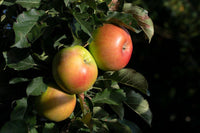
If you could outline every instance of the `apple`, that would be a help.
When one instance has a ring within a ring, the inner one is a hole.
[[[87,49],[79,45],[75,45],[70,47],[64,48],[56,54],[53,60],[53,65],[52,69],[53,73],[53,76],[56,82],[62,89],[68,93],[73,94],[79,94],[90,89],[96,80],[98,73],[98,69],[95,60]]]
[[[106,70],[104,71],[111,70],[119,70],[125,67],[128,63],[130,59],[132,54],[133,48],[131,37],[127,30],[125,29],[112,24],[102,24],[104,25],[100,27],[94,32],[92,41],[89,45],[89,50],[93,56],[96,62],[98,67],[102,70]]]
[[[57,122],[67,119],[72,113],[75,107],[76,103],[76,96],[75,94],[71,95],[66,93],[59,89],[60,88],[54,85],[49,85],[51,86],[48,86],[46,91],[36,98],[36,108],[39,114],[45,117],[50,120]]]

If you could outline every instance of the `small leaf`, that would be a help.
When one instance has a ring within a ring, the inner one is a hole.
[[[27,106],[27,99],[26,98],[22,98],[22,99],[16,101],[16,105],[17,104],[13,111],[12,112],[10,116],[11,118],[11,120],[18,120],[21,119],[22,121],[26,112],[28,104]]]
[[[109,71],[104,74],[104,79],[108,79],[116,81],[120,83],[128,86],[133,87],[138,90],[147,95],[149,95],[148,88],[148,84],[144,76],[137,72],[133,69],[127,68],[123,68],[125,69],[122,69],[118,71]]]
[[[16,3],[21,5],[23,7],[27,9],[36,8],[38,8],[40,5],[40,1],[42,0],[16,0]]]
[[[96,106],[95,108],[94,106],[93,113],[93,117],[96,118],[101,119],[101,120],[105,119],[109,117],[109,115],[105,110],[100,107]]]
[[[16,77],[18,78],[14,78],[9,81],[9,84],[15,84],[23,82],[29,81],[29,79],[21,77]]]
[[[8,51],[3,53],[4,57],[6,61],[6,65],[9,67],[14,69],[15,70],[25,70],[35,67],[33,66],[37,66],[36,65],[28,49],[23,49],[13,48]]]
[[[59,131],[55,124],[56,123],[45,123],[45,127],[43,129],[42,133],[59,133]]]
[[[99,93],[96,94],[96,95],[92,100],[93,103],[104,103],[114,105],[119,105],[120,103],[121,102],[125,100],[125,96],[126,97],[124,92],[122,91],[124,90],[118,89],[105,89],[103,92]]]
[[[30,95],[34,96],[38,96],[42,94],[44,91],[45,93],[45,91],[47,87],[47,85],[43,82],[43,78],[41,77],[36,77],[38,78],[34,78],[30,84],[28,86],[26,92],[28,96]]]
[[[1,127],[0,133],[28,133],[28,128],[26,124],[23,120],[12,120],[14,121],[9,121],[6,123],[5,124],[2,128]]]
[[[143,98],[143,96],[138,93],[137,93],[129,88],[124,88],[124,89],[126,92],[127,98],[125,102],[124,102],[128,107],[134,111],[146,122],[150,125],[151,125],[152,118],[152,114],[151,111],[149,107],[148,101]]]
[[[152,37],[154,34],[154,28],[153,23],[151,19],[148,15],[148,11],[138,6],[133,5],[130,3],[125,3],[124,6],[124,12],[132,14],[134,18],[135,18],[142,29],[145,33],[149,40],[150,43]]]
[[[27,38],[28,33],[32,30],[33,27],[37,25],[37,22],[40,16],[42,16],[44,13],[44,11],[39,11],[35,9],[32,9],[29,11],[24,12],[17,17],[17,22],[14,23],[13,28],[15,32],[15,44],[11,46],[14,47],[23,48],[30,47],[30,43],[29,45]]]
[[[0,6],[4,1],[5,0],[0,0]]]

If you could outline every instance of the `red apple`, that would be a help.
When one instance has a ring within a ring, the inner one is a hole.
[[[90,89],[96,80],[98,73],[98,71],[96,63],[94,59],[87,49],[79,45],[75,45],[75,46],[68,47],[63,49],[59,52],[56,55],[53,61],[53,69],[52,67],[53,72],[53,76],[58,85],[65,91],[71,94],[78,94]]]
[[[132,52],[133,48],[131,37],[127,30],[112,24],[104,24],[104,25],[98,28],[93,35],[94,35],[94,37],[91,43],[90,45],[89,43],[89,49],[91,53],[95,59],[97,64],[100,69],[105,70],[119,70],[125,67],[128,63],[131,57]]]
[[[58,122],[66,119],[70,116],[74,109],[76,104],[76,97],[73,93],[73,95],[70,95],[60,90],[59,89],[58,87],[54,86],[48,86],[47,90],[38,97],[36,99],[36,108],[39,114],[45,117],[50,120]]]

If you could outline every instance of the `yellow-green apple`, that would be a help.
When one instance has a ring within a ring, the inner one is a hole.
[[[104,25],[100,27],[94,32],[93,37],[94,37],[92,41],[89,45],[89,50],[93,56],[99,68],[103,70],[119,70],[125,67],[128,63],[131,57],[133,48],[131,37],[127,30],[112,24],[104,24]]]
[[[49,85],[46,91],[36,98],[36,108],[39,114],[45,117],[50,120],[57,122],[67,119],[72,113],[75,107],[76,103],[76,96],[75,94],[71,95],[66,93],[63,91],[58,87],[54,85]]]
[[[96,80],[98,73],[98,69],[95,60],[87,49],[79,45],[75,45],[70,47],[64,48],[56,54],[53,60],[53,65],[52,69],[54,78],[57,83],[62,89],[68,93],[73,94],[79,94],[90,89]]]

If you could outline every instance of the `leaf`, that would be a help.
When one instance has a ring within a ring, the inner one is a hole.
[[[26,98],[22,98],[22,99],[16,101],[16,105],[17,104],[13,111],[12,112],[10,116],[11,118],[11,120],[20,120],[21,119],[22,121],[26,112],[28,104],[27,106],[27,99]]]
[[[115,11],[113,12],[109,11],[105,19],[106,19],[106,21],[117,24],[117,25],[122,26],[133,31],[134,32],[138,33],[142,31],[141,30],[135,18],[130,14],[125,13],[121,12],[117,12]]]
[[[2,128],[1,127],[0,133],[28,133],[28,128],[26,124],[23,120],[12,120],[14,121],[9,121],[6,123],[5,124]]]
[[[0,0],[0,6],[4,1],[5,0]]]
[[[33,66],[37,66],[36,65],[28,49],[23,49],[13,48],[8,51],[3,53],[4,57],[6,61],[6,65],[10,68],[13,68],[15,70],[25,70],[35,67]]]
[[[93,113],[93,118],[97,118],[103,120],[109,117],[109,115],[105,110],[98,106],[96,106],[95,108],[94,106]]]
[[[119,122],[128,126],[129,126],[132,132],[133,133],[142,133],[141,129],[134,123],[130,121],[123,119],[125,120],[120,120]]]
[[[43,129],[42,133],[59,133],[59,131],[55,124],[56,123],[45,123],[45,127]]]
[[[0,2],[1,4],[0,5],[2,4],[2,5],[11,6],[11,5],[14,5],[16,0],[1,0],[1,2]],[[2,3],[1,2],[2,2]]]
[[[126,93],[126,98],[127,98],[125,102],[124,102],[130,109],[134,111],[146,122],[150,125],[151,125],[152,118],[152,114],[150,109],[149,106],[148,101],[143,98],[143,96],[138,93],[137,93],[129,88],[124,88],[124,89]]]
[[[110,121],[105,123],[108,125],[109,130],[115,133],[132,133],[132,132],[129,126],[125,125],[126,124],[121,123],[118,121]]]
[[[118,115],[121,120],[124,118],[124,108],[122,103],[118,104],[120,105],[109,105],[116,114]]]
[[[107,71],[104,75],[104,79],[108,79],[116,81],[127,86],[133,87],[134,88],[147,95],[150,95],[148,91],[148,84],[144,76],[141,74],[137,72],[133,69],[127,68],[123,68],[125,69],[122,69],[118,71]]]
[[[125,96],[126,97],[124,92],[122,91],[124,90],[118,89],[105,89],[104,91],[96,94],[96,95],[92,100],[93,103],[104,103],[112,105],[119,105],[120,103],[121,102],[125,100]]]
[[[24,12],[17,17],[17,22],[14,23],[13,27],[15,34],[15,44],[11,46],[13,47],[22,48],[30,47],[30,44],[28,43],[27,36],[31,31],[33,28],[33,27],[37,25],[37,22],[40,16],[42,16],[44,13],[44,11],[33,9],[32,9],[29,11]]]
[[[89,17],[90,15],[86,13],[83,14],[78,12],[74,12],[73,15],[78,23],[81,25],[81,29],[91,37],[92,37],[92,36],[93,26],[92,28],[93,22],[91,21],[91,17]]]
[[[16,0],[16,3],[19,4],[23,7],[27,9],[27,10],[33,8],[38,8],[40,5],[41,0]]]
[[[16,77],[18,78],[14,78],[9,81],[9,84],[15,84],[23,82],[29,81],[29,79],[21,77]]]
[[[130,3],[125,3],[123,9],[125,10],[122,10],[126,13],[129,13],[133,15],[133,16],[137,21],[139,25],[145,33],[149,40],[149,44],[150,43],[152,36],[153,38],[154,32],[154,28],[153,23],[151,19],[148,15],[148,11],[138,6],[133,5]]]
[[[45,93],[45,91],[47,87],[47,85],[43,82],[43,78],[41,77],[36,77],[38,78],[34,78],[30,84],[28,86],[26,92],[28,96],[30,95],[34,96],[38,96],[42,94],[44,91]]]

